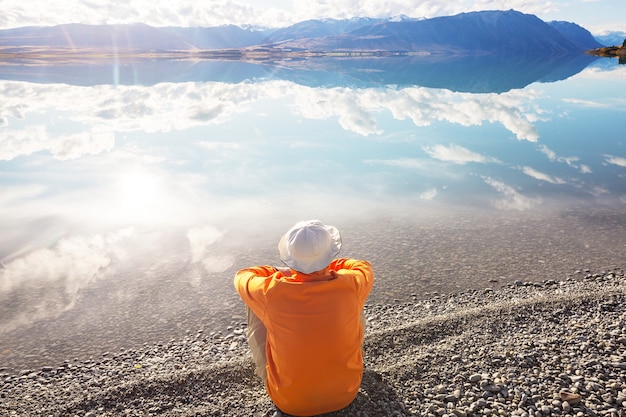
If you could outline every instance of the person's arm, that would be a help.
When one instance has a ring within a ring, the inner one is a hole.
[[[243,269],[237,272],[234,279],[234,286],[243,301],[254,310],[256,306],[260,307],[265,305],[265,294],[272,275],[277,272],[277,269],[271,266],[256,266]]]
[[[352,275],[358,288],[359,298],[364,302],[373,286],[374,280],[374,276],[373,269],[369,262],[362,260],[344,258],[340,258],[333,261],[329,268],[339,274],[343,274],[345,271]]]

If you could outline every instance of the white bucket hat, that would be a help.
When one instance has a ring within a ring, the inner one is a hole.
[[[296,223],[280,240],[278,246],[281,259],[288,267],[296,271],[306,274],[322,270],[328,266],[341,249],[341,238],[339,232],[335,227],[322,224],[319,220],[309,220]]]

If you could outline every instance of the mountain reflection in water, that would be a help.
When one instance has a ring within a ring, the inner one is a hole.
[[[563,80],[581,71],[599,57],[583,54],[557,56],[547,55],[475,55],[461,56],[429,55],[386,57],[322,57],[286,60],[253,62],[206,60],[168,60],[160,59],[111,62],[104,60],[88,62],[62,63],[53,63],[43,66],[20,65],[0,67],[0,79],[48,83],[64,83],[74,85],[120,84],[125,85],[153,85],[165,82],[214,82],[237,83],[254,80],[267,79],[285,80],[312,87],[335,87],[370,88],[391,85],[402,87],[413,86],[448,89],[452,91],[478,93],[497,93],[522,88],[536,81],[547,82]]]

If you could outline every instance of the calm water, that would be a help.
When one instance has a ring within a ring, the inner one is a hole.
[[[613,60],[582,56],[564,59],[460,59],[414,58],[288,61],[277,65],[228,62],[155,61],[52,65],[0,64],[0,368],[17,369],[173,338],[199,330],[212,331],[243,320],[242,308],[231,286],[235,270],[251,264],[278,264],[276,245],[281,234],[299,219],[318,218],[343,231],[344,255],[371,259],[378,277],[371,302],[402,302],[432,293],[502,285],[518,280],[564,278],[580,269],[623,268],[626,251],[626,67]]]

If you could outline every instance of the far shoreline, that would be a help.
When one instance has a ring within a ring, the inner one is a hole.
[[[143,50],[78,48],[47,46],[0,46],[0,66],[18,63],[25,63],[43,65],[100,62],[129,62],[141,60],[211,61],[238,61],[256,63],[284,62],[318,58],[356,59],[361,58],[427,57],[437,57],[441,59],[456,59],[465,57],[498,56],[502,53],[479,50],[475,51],[454,49],[426,50],[412,51],[408,50],[347,49],[325,50],[304,50],[287,48],[259,47],[248,48],[172,50],[150,51]],[[596,54],[594,50],[569,54],[573,55]],[[539,52],[529,56],[542,56]]]

